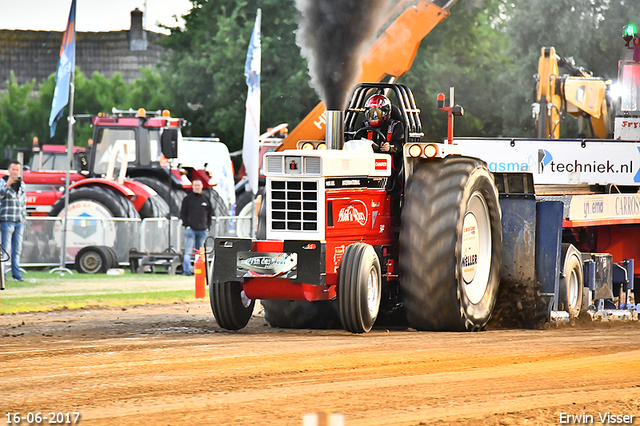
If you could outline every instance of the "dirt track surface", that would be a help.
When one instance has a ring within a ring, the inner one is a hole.
[[[640,425],[640,326],[637,322],[551,328],[547,330],[496,330],[479,333],[427,333],[377,330],[365,335],[353,335],[343,331],[282,330],[269,328],[261,316],[254,317],[247,328],[234,334],[219,329],[206,302],[160,306],[142,306],[125,309],[100,309],[31,314],[0,315],[0,414],[5,425],[7,412],[33,413],[80,412],[80,425],[302,425],[302,414],[323,410],[344,413],[346,425],[560,425],[567,415],[592,415],[594,424],[602,424],[598,414],[633,415],[633,424]]]

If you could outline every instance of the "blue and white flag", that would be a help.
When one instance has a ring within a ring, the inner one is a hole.
[[[258,190],[259,168],[259,147],[260,125],[260,88],[261,54],[260,32],[261,24],[261,9],[258,9],[254,29],[248,49],[247,57],[245,65],[245,73],[248,90],[246,105],[246,109],[244,133],[242,158],[252,193],[256,194]]]
[[[76,38],[75,21],[76,9],[75,7],[76,1],[72,0],[69,17],[60,52],[60,57],[56,75],[56,84],[49,121],[50,131],[50,137],[54,136],[58,120],[62,117],[64,108],[69,102],[70,83],[71,73],[74,72],[75,62],[75,42]]]

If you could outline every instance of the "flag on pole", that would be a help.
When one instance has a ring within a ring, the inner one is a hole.
[[[255,195],[258,190],[259,168],[259,146],[260,124],[260,88],[261,54],[260,32],[261,24],[261,9],[258,9],[254,28],[248,50],[245,68],[246,83],[248,87],[248,92],[247,97],[242,157],[251,190]]]
[[[56,84],[49,121],[50,131],[50,137],[54,136],[58,120],[62,117],[64,108],[69,102],[70,83],[71,73],[74,72],[75,62],[75,41],[76,37],[75,22],[76,11],[75,6],[76,1],[72,0],[69,17],[60,52],[60,57],[56,75]]]

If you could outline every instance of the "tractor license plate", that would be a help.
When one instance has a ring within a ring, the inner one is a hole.
[[[297,253],[271,253],[249,252],[237,252],[237,277],[241,278],[262,277],[272,277],[292,279],[297,278]]]

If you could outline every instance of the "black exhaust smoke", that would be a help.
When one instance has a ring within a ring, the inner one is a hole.
[[[311,85],[316,91],[328,110],[341,110],[345,109],[348,91],[357,83],[357,79],[361,72],[361,55],[368,42],[374,36],[384,12],[388,9],[390,0],[296,0],[296,6],[300,13],[298,19],[299,26],[296,41],[301,50],[301,55],[308,60],[309,73],[311,78]]]

